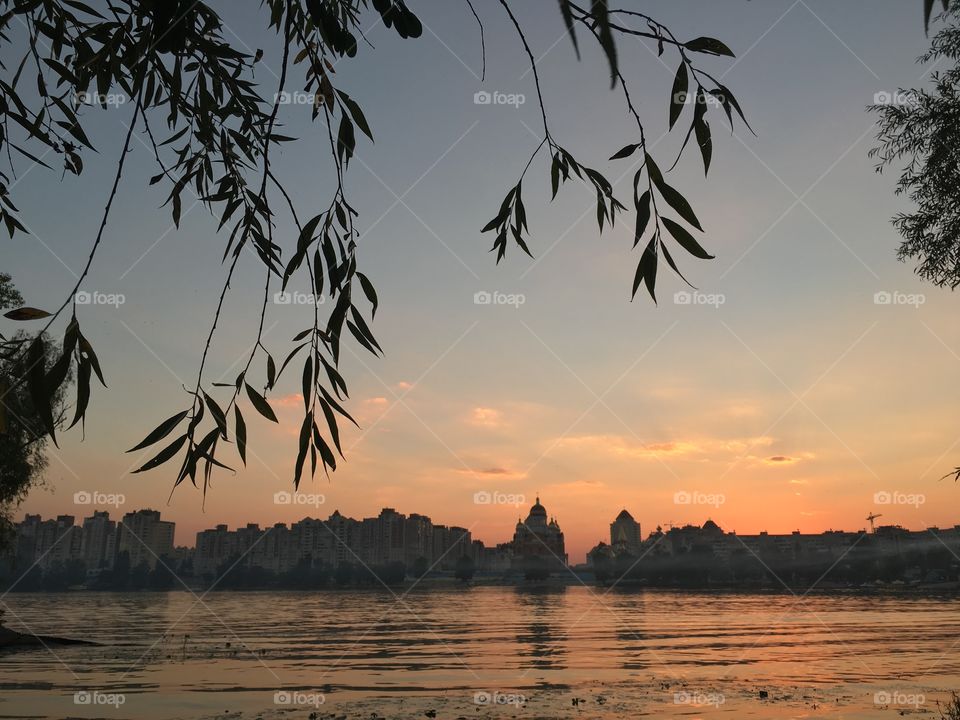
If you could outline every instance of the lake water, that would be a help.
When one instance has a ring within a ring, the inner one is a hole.
[[[536,591],[506,586],[417,590],[404,597],[386,592],[283,592],[211,593],[200,599],[188,593],[129,593],[11,594],[2,599],[7,625],[18,630],[96,640],[102,647],[55,647],[0,653],[0,718],[234,718],[365,717],[460,717],[815,717],[882,718],[917,713],[939,719],[936,704],[960,688],[960,603],[959,599],[821,595],[811,596],[613,591],[578,586]]]

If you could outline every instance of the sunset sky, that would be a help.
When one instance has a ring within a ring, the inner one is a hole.
[[[632,251],[632,210],[614,230],[598,237],[591,191],[570,182],[550,204],[549,163],[540,156],[523,183],[535,261],[512,247],[498,268],[481,231],[543,136],[532,78],[522,47],[497,3],[478,4],[486,28],[487,64],[483,82],[477,24],[465,3],[410,1],[426,27],[422,39],[403,42],[370,16],[369,46],[336,67],[335,79],[363,106],[377,143],[360,139],[347,179],[351,202],[360,212],[360,265],[378,287],[381,304],[373,328],[386,354],[379,360],[351,343],[341,359],[360,429],[345,429],[346,462],[331,477],[305,481],[300,491],[325,495],[320,509],[273,505],[273,493],[291,488],[301,409],[296,371],[270,396],[281,422],[275,426],[246,411],[251,436],[247,469],[217,472],[207,497],[185,483],[169,499],[175,466],[131,476],[149,454],[123,454],[162,420],[185,407],[226,268],[218,264],[226,240],[202,206],[185,203],[181,229],[172,229],[164,186],[146,186],[156,170],[148,147],[135,141],[113,218],[85,290],[125,295],[124,305],[80,307],[80,323],[97,350],[110,388],[95,387],[84,440],[76,427],[52,451],[46,486],[34,490],[18,513],[89,515],[91,508],[72,504],[77,490],[123,493],[126,503],[111,515],[150,506],[177,523],[176,544],[192,545],[196,531],[221,523],[266,525],[334,512],[364,518],[386,506],[466,527],[488,544],[506,541],[537,492],[566,535],[571,560],[580,561],[625,506],[649,533],[659,524],[714,521],[739,533],[861,529],[869,512],[911,528],[960,524],[960,486],[939,478],[960,462],[960,334],[953,293],[922,283],[894,257],[899,240],[888,219],[907,204],[892,194],[897,174],[876,174],[867,153],[875,138],[874,118],[864,110],[877,93],[923,84],[928,78],[914,60],[926,48],[920,3],[875,0],[867,14],[828,0],[649,2],[644,8],[686,40],[705,34],[724,40],[739,56],[699,62],[735,92],[756,133],[724,130],[719,111],[710,111],[715,156],[708,179],[695,152],[683,158],[669,181],[689,198],[706,230],[704,243],[715,261],[674,256],[700,292],[723,295],[720,307],[674,303],[683,282],[663,271],[658,282],[659,305],[629,294],[639,251]],[[86,110],[99,156],[87,153],[81,181],[35,167],[12,190],[33,235],[17,234],[0,262],[32,306],[55,309],[72,286],[90,250],[132,105]],[[540,69],[553,134],[584,163],[607,173],[628,206],[638,159],[607,161],[621,146],[638,140],[599,50],[583,36],[578,64],[553,0],[516,5]],[[639,42],[620,42],[621,62],[661,166],[670,167],[686,126],[663,138],[676,57]],[[281,115],[287,134],[303,138],[276,151],[277,168],[302,208],[327,206],[333,176],[322,125],[310,126],[308,106],[287,105]],[[255,336],[262,267],[253,255],[243,261],[210,358],[206,382],[233,379]],[[222,2],[237,47],[265,49],[257,80],[274,87],[280,52],[254,2],[242,19]],[[265,343],[279,359],[310,320],[306,305],[271,305]],[[525,94],[522,106],[474,104],[480,90]],[[479,491],[524,495],[525,506],[474,504]],[[474,304],[480,291],[523,295],[520,306]],[[923,295],[917,304],[875,304],[877,292]],[[277,233],[289,253],[297,232],[283,215]],[[877,504],[875,494],[919,495],[916,503]],[[677,504],[677,493],[716,497],[714,504]]]

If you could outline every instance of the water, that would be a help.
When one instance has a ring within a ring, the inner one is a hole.
[[[189,593],[129,593],[12,594],[3,599],[7,624],[17,630],[95,640],[103,647],[55,647],[0,653],[0,717],[107,717],[114,718],[305,717],[310,715],[413,717],[435,709],[438,717],[624,717],[628,716],[835,717],[897,717],[900,711],[927,711],[938,717],[935,702],[960,689],[960,603],[957,599],[819,595],[799,599],[789,595],[603,591],[582,586],[533,591],[508,586],[417,590],[402,598],[384,591],[212,593],[199,599]],[[84,696],[92,704],[76,704],[75,692],[102,693]]]

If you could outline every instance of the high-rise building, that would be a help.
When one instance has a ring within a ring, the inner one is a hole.
[[[305,518],[290,527],[290,543],[298,561],[309,559],[311,566],[329,566],[333,564],[334,546],[337,542],[334,536],[327,527],[325,522],[319,519]]]
[[[227,525],[221,524],[214,528],[197,532],[194,556],[194,573],[200,576],[215,573],[218,567],[235,553],[237,545],[236,534],[229,531]]]
[[[610,525],[610,545],[619,554],[627,554],[637,557],[641,554],[641,546],[642,542],[640,526],[626,509],[624,508]]]
[[[334,540],[333,548],[330,565],[337,566],[344,563],[351,563],[356,561],[355,553],[359,535],[360,523],[354,519],[345,517],[336,510],[327,520],[327,528]]]
[[[115,521],[110,520],[108,511],[95,511],[92,516],[84,519],[82,529],[82,556],[85,562],[88,572],[112,568],[114,563],[117,535]]]
[[[131,569],[145,563],[152,569],[156,566],[158,559],[165,556],[172,557],[174,545],[175,523],[161,520],[159,511],[145,509],[125,514],[118,528],[117,554],[127,552]]]
[[[426,558],[430,563],[433,550],[433,524],[429,517],[414,513],[406,518],[404,524],[404,563],[410,568],[418,558]]]
[[[22,559],[45,569],[55,564],[64,564],[69,560],[82,558],[82,536],[80,527],[75,525],[75,517],[68,515],[61,515],[54,519],[42,521],[36,516],[28,516],[18,531],[18,558],[23,554]]]

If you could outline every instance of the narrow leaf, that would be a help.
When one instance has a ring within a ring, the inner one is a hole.
[[[670,233],[685,250],[694,256],[703,259],[712,259],[715,257],[709,254],[687,230],[677,223],[667,218],[661,218],[665,226]]]
[[[264,397],[248,384],[250,383],[244,383],[248,397],[256,410],[265,418],[274,422],[278,422],[276,415]]]
[[[178,413],[164,421],[152,431],[137,445],[126,452],[133,452],[149,446],[157,442],[167,436],[187,415],[188,411]]]

